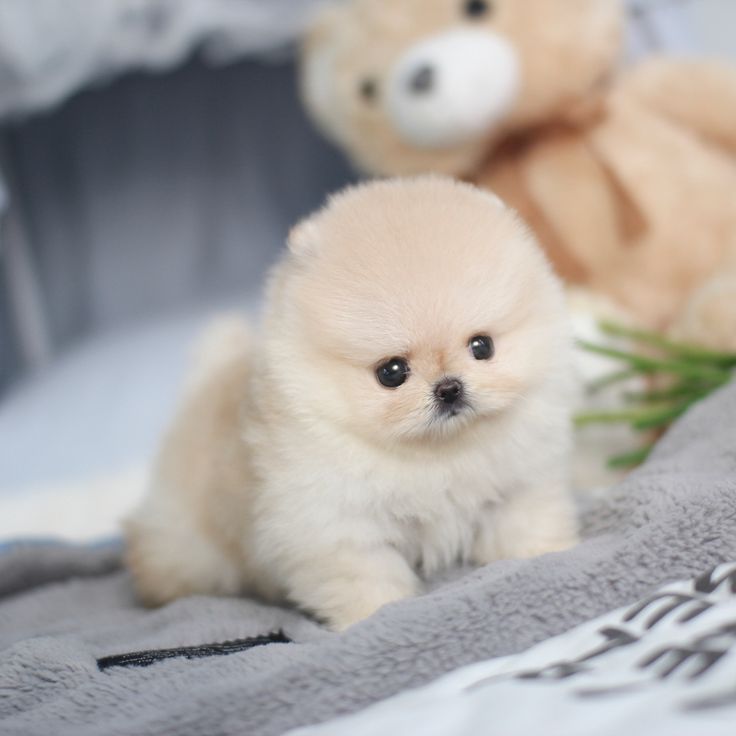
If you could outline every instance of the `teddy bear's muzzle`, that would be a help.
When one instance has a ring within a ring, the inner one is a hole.
[[[518,93],[520,74],[518,56],[512,44],[500,35],[489,31],[459,29],[437,35],[420,42],[408,50],[395,66],[389,82],[387,103],[389,116],[398,133],[411,145],[426,148],[443,148],[456,146],[489,134],[494,126],[512,110]]]

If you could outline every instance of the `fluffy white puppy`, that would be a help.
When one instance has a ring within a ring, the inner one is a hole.
[[[576,520],[568,489],[572,347],[562,288],[528,230],[499,200],[468,185],[434,177],[371,183],[344,191],[291,233],[289,251],[273,271],[261,332],[251,339],[242,323],[221,325],[208,340],[204,360],[160,453],[149,497],[127,525],[130,565],[142,599],[156,605],[187,594],[255,594],[270,600],[288,600],[339,630],[363,618],[385,604],[419,592],[420,580],[460,560],[482,565],[497,559],[526,557],[566,548],[576,541]]]

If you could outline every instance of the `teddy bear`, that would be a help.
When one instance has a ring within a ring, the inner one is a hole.
[[[735,309],[733,289],[719,287],[719,270],[736,244],[736,67],[714,61],[653,58],[628,68],[620,66],[625,11],[616,0],[347,0],[325,8],[304,40],[300,68],[302,99],[318,126],[363,172],[375,175],[407,175],[431,171],[462,177],[494,191],[528,221],[560,275],[570,284],[579,285],[611,300],[643,325],[658,329],[674,327],[712,344],[736,335]],[[710,312],[704,313],[702,290],[707,291]],[[698,328],[712,331],[701,337]]]
[[[727,251],[717,271],[699,287],[695,291],[688,301],[685,308],[671,327],[670,333],[675,339],[685,343],[698,344],[711,349],[736,354],[736,243]]]

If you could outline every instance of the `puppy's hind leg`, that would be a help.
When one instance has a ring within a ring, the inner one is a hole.
[[[191,595],[235,595],[240,592],[241,582],[239,568],[214,541],[210,540],[181,513],[153,513],[150,508],[141,510],[125,522],[127,564],[132,574],[137,594],[146,606],[160,606],[180,597]]]
[[[199,352],[197,367],[190,379],[182,405],[164,439],[152,471],[152,486],[144,503],[125,524],[128,547],[128,562],[140,597],[149,605],[159,605],[185,595],[198,594],[228,595],[240,592],[244,572],[239,540],[242,536],[248,504],[247,492],[251,474],[248,452],[241,438],[242,404],[247,388],[249,361],[247,326],[240,319],[228,318],[221,320],[208,330]]]
[[[242,527],[233,521],[244,511],[238,511],[246,501],[237,495],[241,489],[248,486],[250,473],[248,455],[241,439],[241,407],[247,384],[249,362],[247,326],[239,318],[220,319],[208,330],[200,349],[196,368],[189,380],[182,405],[164,439],[152,471],[152,486],[144,503],[125,524],[128,563],[141,600],[150,605],[160,605],[181,596],[195,594],[235,594],[240,592],[242,577],[237,540]]]

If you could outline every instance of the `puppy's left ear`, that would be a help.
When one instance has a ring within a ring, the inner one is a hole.
[[[318,215],[316,214],[306,218],[293,227],[290,232],[287,241],[289,249],[294,255],[300,256],[307,256],[312,255],[318,251],[319,239]]]

